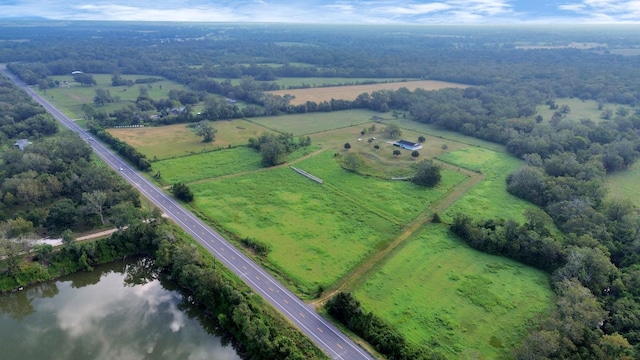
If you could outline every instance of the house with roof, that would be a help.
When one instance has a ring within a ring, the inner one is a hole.
[[[24,150],[28,145],[33,144],[27,139],[18,139],[14,145],[14,146],[18,147],[20,150]]]
[[[415,150],[422,149],[422,144],[409,141],[405,140],[399,140],[395,142],[392,145],[400,147],[404,149],[412,151]]]

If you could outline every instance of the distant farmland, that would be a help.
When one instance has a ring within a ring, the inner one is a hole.
[[[303,104],[309,101],[317,102],[328,101],[332,99],[356,100],[357,96],[363,93],[369,93],[380,90],[396,90],[405,87],[412,91],[418,88],[429,90],[436,90],[446,88],[465,88],[469,86],[464,84],[429,80],[413,81],[401,82],[383,83],[363,85],[327,87],[299,89],[271,91],[270,93],[283,96],[287,94],[294,96],[295,98],[291,100],[291,104],[296,105]]]

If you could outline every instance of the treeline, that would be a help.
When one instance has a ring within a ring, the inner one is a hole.
[[[430,349],[417,347],[409,344],[401,334],[371,312],[367,313],[362,309],[359,302],[349,293],[339,292],[328,301],[326,305],[326,309],[329,314],[356,334],[365,340],[387,359],[402,360],[437,359],[444,359],[444,356]]]
[[[97,137],[109,145],[122,156],[125,158],[142,171],[151,171],[151,163],[147,160],[146,156],[138,151],[130,145],[116,138],[96,124],[89,123],[89,131]]]
[[[156,265],[163,269],[174,281],[191,294],[191,299],[203,309],[222,328],[233,336],[241,346],[240,352],[243,357],[250,359],[326,359],[325,355],[311,343],[309,339],[297,330],[278,313],[250,290],[244,283],[232,276],[220,265],[216,263],[214,258],[202,248],[194,246],[193,241],[187,241],[182,233],[173,233],[160,239],[156,255]]]

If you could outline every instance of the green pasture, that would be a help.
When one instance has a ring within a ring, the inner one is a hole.
[[[504,152],[506,151],[504,146],[499,144],[475,138],[451,131],[445,130],[434,125],[419,122],[406,118],[401,118],[395,119],[385,116],[384,123],[389,124],[394,123],[398,125],[401,129],[410,130],[423,134],[427,134],[444,140],[448,140],[464,144],[481,147],[487,149],[499,152]],[[415,141],[415,139],[409,139],[407,140]],[[446,143],[450,146],[449,142]]]
[[[250,121],[275,131],[291,133],[295,136],[312,134],[325,131],[359,125],[370,124],[372,116],[379,113],[370,110],[354,109],[347,110],[334,112],[319,112],[303,114],[296,114],[277,116],[261,117],[251,118]]]
[[[153,162],[153,169],[154,173],[159,171],[165,184],[173,184],[179,182],[187,183],[199,180],[218,177],[246,171],[256,170],[262,167],[260,154],[254,150],[247,147],[237,147],[235,148],[227,149],[196,154],[188,156],[179,157]]]
[[[464,174],[444,169],[441,171],[442,177],[441,183],[434,188],[420,187],[408,181],[396,181],[368,176],[362,176],[341,168],[337,162],[332,151],[325,151],[317,156],[311,157],[294,165],[324,180],[324,186],[331,188],[331,191],[374,213],[403,225],[414,219],[419,214],[448,191],[467,178]]]
[[[598,102],[595,100],[582,100],[575,98],[559,98],[554,100],[559,108],[557,109],[550,109],[548,105],[543,104],[536,107],[536,112],[543,117],[543,121],[548,122],[551,118],[554,112],[564,105],[568,105],[570,109],[569,113],[565,114],[565,118],[576,122],[582,119],[590,119],[595,122],[604,121],[601,117],[601,115],[605,109],[609,109],[613,111],[614,117],[616,111],[619,107],[623,107],[629,110],[630,114],[634,111],[630,106],[610,103],[605,103],[602,110],[598,110]]]
[[[413,344],[426,346],[450,359],[486,359],[511,358],[510,350],[518,345],[530,325],[547,316],[554,300],[547,276],[541,272],[501,257],[490,255],[471,249],[440,224],[432,224],[398,251],[359,289],[354,292],[366,311],[371,311],[385,320],[398,330]]]
[[[68,81],[68,87],[62,83],[60,88],[46,89],[46,98],[54,104],[59,109],[72,118],[81,118],[85,115],[81,108],[82,104],[89,104],[93,106],[93,101],[96,89],[102,89],[109,90],[111,95],[120,97],[120,102],[116,103],[108,104],[98,110],[103,109],[106,111],[111,111],[122,107],[125,103],[136,100],[139,95],[139,87],[146,87],[148,90],[148,95],[153,99],[157,99],[166,98],[168,93],[172,89],[186,89],[186,87],[172,81],[164,80],[150,84],[134,84],[132,87],[122,86],[115,87],[111,86],[111,80],[112,74],[92,74],[98,85],[91,87],[86,87],[74,81],[72,75],[51,76],[52,80]],[[158,78],[157,76],[133,75],[122,75],[122,78],[134,81],[139,78],[153,77]]]
[[[224,148],[247,144],[250,137],[256,137],[269,130],[263,127],[241,119],[229,121],[216,121],[211,124],[217,131],[215,141],[210,143],[203,143],[202,138],[196,135],[194,130],[183,124],[178,124],[154,127],[109,129],[110,134],[126,142],[151,159],[163,159],[192,154]]]
[[[607,176],[606,179],[606,185],[608,192],[608,197],[612,199],[627,200],[634,204],[638,209],[640,206],[640,191],[637,190],[640,188],[640,163],[637,162],[626,170],[616,172]]]
[[[400,227],[392,221],[376,214],[332,186],[320,185],[298,174],[286,166],[240,176],[196,183],[189,186],[195,195],[195,205],[200,212],[213,219],[225,229],[241,237],[249,237],[270,244],[269,262],[279,269],[294,282],[299,293],[312,297],[319,283],[326,287],[338,280],[378,245],[387,241],[396,235]]]
[[[521,161],[506,154],[476,147],[469,147],[440,155],[438,159],[451,164],[473,170],[480,171],[486,178],[469,190],[463,197],[455,202],[444,214],[446,221],[450,221],[457,212],[467,214],[474,218],[509,218],[522,222],[524,210],[533,205],[510,194],[506,191],[506,179],[509,174],[523,165]]]

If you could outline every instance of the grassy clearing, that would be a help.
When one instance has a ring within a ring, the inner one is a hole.
[[[312,294],[320,283],[326,287],[340,278],[380,243],[392,238],[400,228],[392,222],[371,212],[327,186],[323,186],[309,180],[286,167],[281,167],[269,171],[257,172],[242,176],[193,184],[191,188],[195,195],[195,206],[226,229],[242,237],[250,237],[269,244],[272,248],[267,260],[293,280],[301,293]]]
[[[371,121],[371,117],[379,113],[373,111],[356,109],[325,113],[321,112],[297,115],[288,115],[251,118],[250,121],[254,123],[276,131],[293,133],[296,136],[318,133],[334,129],[367,124]]]
[[[397,82],[377,84],[328,87],[271,91],[270,93],[283,96],[287,94],[295,96],[295,98],[291,100],[291,104],[296,105],[303,104],[307,101],[313,101],[318,103],[324,101],[329,101],[332,99],[356,100],[357,96],[363,93],[369,93],[380,90],[396,90],[405,87],[412,91],[418,88],[429,90],[436,90],[446,88],[465,88],[469,85],[448,82],[429,80],[414,81]]]
[[[637,191],[640,184],[640,163],[636,162],[633,166],[626,170],[614,173],[606,177],[606,184],[608,192],[608,197],[612,199],[627,200],[633,203],[636,207],[640,207],[640,192]]]
[[[372,311],[403,333],[410,342],[442,352],[448,358],[455,359],[478,358],[493,359],[510,356],[508,350],[518,344],[526,330],[526,325],[545,315],[553,300],[547,277],[544,273],[503,258],[489,255],[471,249],[450,233],[444,225],[433,225],[429,226],[418,236],[401,249],[372,277],[355,294],[367,311]]]
[[[611,103],[605,103],[602,110],[598,110],[598,102],[594,100],[582,100],[575,98],[559,98],[554,101],[560,107],[563,105],[568,105],[571,111],[566,114],[566,119],[568,119],[576,122],[582,119],[590,119],[596,122],[602,121],[606,121],[601,118],[601,115],[606,108],[612,110],[615,117],[615,111],[620,107],[626,108],[631,114],[635,110],[626,105],[615,104]],[[537,114],[541,115],[543,117],[543,121],[548,122],[551,118],[554,112],[560,109],[551,110],[549,106],[544,104],[536,107]]]
[[[437,156],[440,160],[469,169],[481,171],[486,177],[485,179],[468,192],[451,206],[444,215],[445,221],[450,221],[456,213],[463,213],[468,214],[475,218],[511,218],[520,222],[524,221],[523,214],[525,209],[534,205],[513,196],[506,191],[506,176],[522,165],[521,161],[506,154],[475,147],[469,147]]]
[[[148,95],[153,99],[157,99],[166,98],[168,93],[172,89],[186,89],[186,87],[177,83],[167,80],[163,80],[152,84],[148,84],[150,88],[145,84],[136,84],[130,87],[123,86],[115,87],[111,86],[111,74],[92,74],[98,85],[91,87],[85,87],[74,81],[72,75],[54,76],[50,77],[61,82],[67,81],[69,86],[63,85],[59,88],[51,89],[47,89],[45,97],[55,105],[59,109],[72,118],[81,118],[85,115],[81,108],[82,104],[88,104],[93,105],[93,99],[95,96],[95,90],[100,88],[110,91],[111,95],[120,97],[121,101],[98,109],[108,111],[120,108],[125,104],[136,100],[139,94],[139,87],[143,86],[148,88]],[[139,78],[144,78],[150,76],[126,75],[122,75],[122,79],[129,79],[134,81]]]
[[[247,144],[250,137],[256,137],[269,130],[260,126],[244,120],[235,120],[231,121],[219,121],[212,124],[218,131],[215,142],[209,143],[203,143],[202,138],[197,136],[194,131],[183,124],[178,124],[156,127],[113,129],[108,130],[111,134],[131,145],[151,159],[155,158],[164,159],[207,151],[234,146]]]
[[[187,183],[199,180],[218,177],[245,171],[255,170],[262,167],[260,154],[254,150],[244,147],[233,148],[197,154],[189,156],[175,158],[158,161],[153,163],[153,170],[161,173],[163,182],[167,184],[173,184],[179,182]]]

